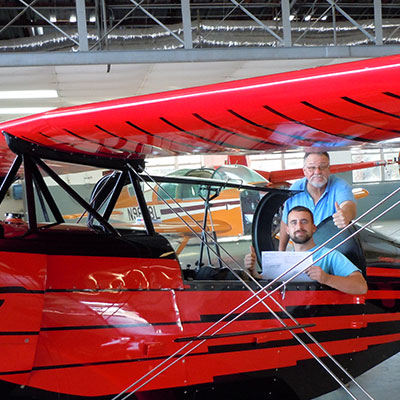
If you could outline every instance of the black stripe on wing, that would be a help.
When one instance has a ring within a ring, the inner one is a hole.
[[[73,144],[65,142],[59,140],[49,136],[41,132],[37,132],[41,135],[46,138],[62,145],[67,146],[72,148],[74,152],[77,150],[81,152],[83,152],[87,153],[89,151],[86,149],[82,148],[81,144]],[[110,153],[106,153],[101,151],[99,151],[95,154],[100,154],[109,157],[110,155]],[[25,139],[29,141],[30,141],[30,139],[26,138]]]
[[[106,149],[111,151],[112,153],[107,155],[109,156],[113,154],[126,155],[128,155],[125,153],[133,154],[131,153],[139,154],[139,153],[125,149],[116,149],[112,147],[99,142],[79,135],[69,130],[64,128],[64,132],[65,131],[71,135],[80,139],[100,146]]]
[[[229,108],[228,112],[247,123],[253,126],[270,131],[270,132],[279,134],[287,137],[296,139],[300,141],[309,142],[315,144],[323,143],[323,144],[327,143],[324,141],[316,140],[303,137],[303,136],[289,134],[278,130],[274,129],[268,127],[255,122],[243,116],[235,111]],[[265,142],[268,143],[269,145],[269,142]]]
[[[330,116],[336,118],[355,124],[364,126],[378,130],[395,133],[400,133],[400,130],[392,129],[387,129],[379,127],[369,124],[354,120],[350,118],[333,113],[327,110],[321,108],[310,103],[306,101],[302,101],[301,103],[308,107],[325,114]]]
[[[126,143],[131,143],[135,145],[136,147],[141,146],[143,147],[143,151],[139,150],[138,149],[139,153],[144,154],[148,154],[152,153],[152,149],[154,148],[159,149],[158,147],[142,143],[138,141],[133,141],[133,140],[122,137],[96,124],[94,126],[101,131]]]
[[[39,134],[47,139],[63,145],[71,147],[75,149],[75,144],[68,143],[57,139],[50,136],[40,131],[38,131]]]
[[[395,118],[400,119],[400,115],[394,114],[372,106],[366,104],[350,98],[346,96],[345,95],[342,99],[350,103],[369,110],[385,115]]]
[[[28,142],[33,143],[39,146],[43,146],[43,144],[34,140],[23,135],[21,135],[21,139],[23,139],[27,141]]]
[[[389,92],[383,92],[384,95],[392,97],[400,100],[400,96],[396,94]]]
[[[236,136],[240,137],[247,140],[255,142],[258,144],[264,144],[268,145],[281,147],[281,144],[267,141],[244,135],[237,132],[234,132],[226,128],[224,128],[208,120],[196,113],[194,113],[193,116],[205,123],[219,130],[221,130],[233,135]],[[228,112],[230,111],[229,109]]]
[[[314,130],[318,131],[337,137],[354,141],[376,143],[377,141],[372,139],[360,138],[356,136],[336,133],[331,132],[314,127],[296,120],[276,110],[269,106],[265,105],[263,107],[270,112],[296,124],[307,127]]]
[[[237,149],[242,149],[242,147],[227,143],[224,141],[216,141],[206,138],[203,136],[197,135],[191,132],[189,132],[180,127],[164,118],[165,117],[160,117],[160,121],[161,120],[170,126],[180,131],[181,132],[194,137],[203,141],[211,143],[217,145],[221,147],[225,150],[230,148]],[[249,150],[251,149],[247,149],[245,150]]]
[[[154,134],[148,131],[129,121],[125,121],[126,124],[133,128],[134,128],[147,135],[169,143],[183,147],[186,147],[192,149],[199,149],[199,146],[195,146],[188,144],[172,140],[159,135]]]

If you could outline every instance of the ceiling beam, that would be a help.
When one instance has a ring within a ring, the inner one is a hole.
[[[68,65],[132,64],[145,63],[203,62],[218,61],[268,60],[291,59],[338,58],[365,58],[399,54],[400,50],[399,45],[386,45],[382,46],[370,45],[362,46],[326,46],[304,47],[261,48],[207,49],[167,50],[119,51],[75,52],[52,52],[0,53],[0,67],[23,66]]]

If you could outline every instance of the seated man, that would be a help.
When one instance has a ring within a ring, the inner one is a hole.
[[[305,206],[313,212],[314,222],[317,225],[327,217],[332,216],[335,225],[341,229],[348,225],[352,219],[356,216],[356,205],[352,190],[350,185],[342,179],[330,174],[330,158],[328,152],[307,152],[304,157],[303,178],[295,182],[290,188],[294,190],[301,190],[301,192],[288,199],[284,206],[280,230],[279,251],[285,251],[289,239],[286,232],[287,224],[287,212],[296,206]]]
[[[314,261],[326,253],[326,256],[318,261],[318,265],[313,265],[306,270],[307,275],[313,280],[349,294],[365,294],[368,290],[366,282],[360,270],[339,251],[334,250],[327,254],[330,249],[323,247],[312,255]],[[312,251],[317,247],[314,242],[313,238],[313,234],[316,230],[311,212],[307,207],[297,206],[289,210],[288,217],[287,234],[294,243],[294,251]],[[256,270],[256,257],[253,247],[251,253],[246,255],[245,260],[245,266],[256,279],[261,277]]]

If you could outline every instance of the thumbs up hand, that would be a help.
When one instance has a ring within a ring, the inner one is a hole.
[[[261,278],[261,276],[258,272],[256,266],[256,254],[253,246],[250,246],[250,253],[245,256],[244,261],[244,265],[245,267],[250,273],[254,278],[259,279]]]
[[[250,246],[250,253],[245,256],[244,261],[245,268],[246,268],[250,271],[255,269],[256,260],[256,256],[255,251],[253,246]]]
[[[346,217],[345,212],[340,206],[336,200],[335,205],[336,211],[333,215],[333,221],[336,226],[340,229],[344,228],[349,222]]]

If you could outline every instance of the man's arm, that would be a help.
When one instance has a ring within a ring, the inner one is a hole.
[[[340,230],[346,226],[355,218],[356,214],[356,205],[355,201],[347,200],[343,202],[339,205],[336,201],[335,204],[336,212],[332,215],[334,223]]]
[[[281,220],[280,227],[279,245],[278,250],[281,251],[286,251],[287,245],[289,241],[289,236],[287,232],[287,224]]]
[[[329,274],[325,272],[318,266],[311,266],[306,272],[309,277],[314,280],[318,282],[329,286],[345,293],[352,294],[357,294],[361,295],[366,293],[368,289],[367,284],[361,272],[356,271],[347,276],[338,276]]]

